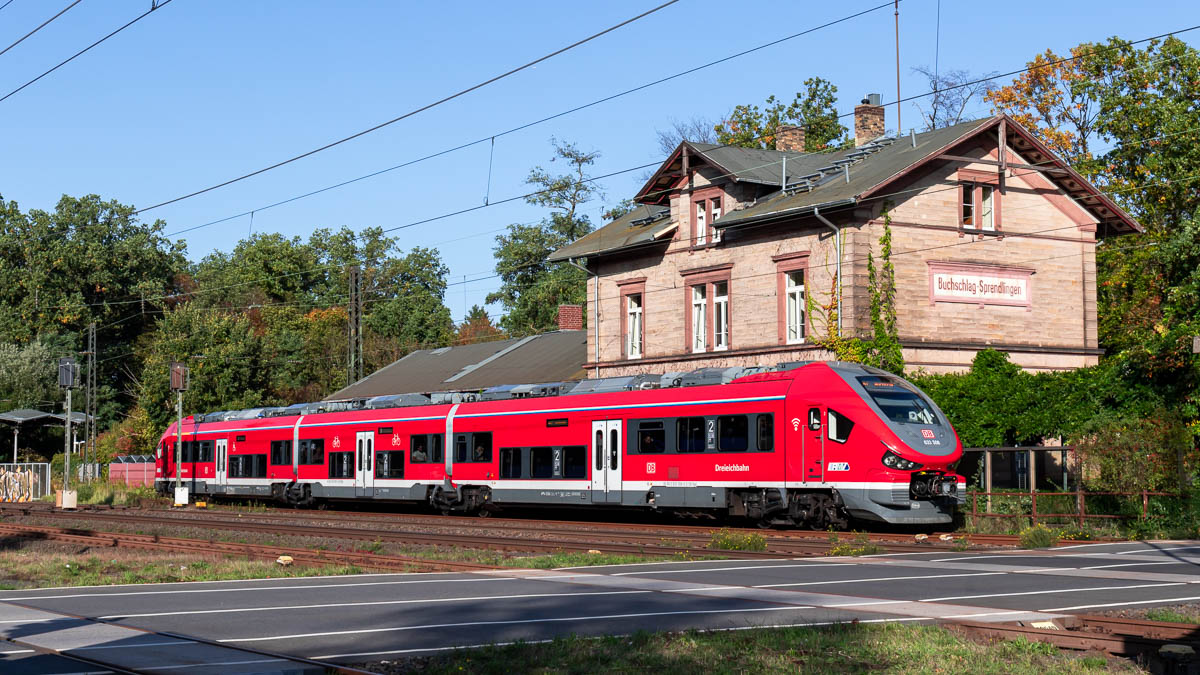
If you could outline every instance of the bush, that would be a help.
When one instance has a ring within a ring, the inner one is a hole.
[[[767,547],[767,541],[764,535],[753,533],[737,533],[726,528],[722,528],[713,533],[707,548],[720,550],[747,551],[764,551]]]
[[[1074,541],[1090,541],[1096,538],[1092,530],[1086,527],[1068,527],[1058,531],[1057,535],[1059,540]]]
[[[1058,540],[1058,534],[1041,523],[1033,526],[1026,528],[1020,532],[1019,537],[1022,548],[1030,549],[1047,548],[1054,546]]]
[[[826,556],[851,556],[874,555],[882,552],[881,547],[870,541],[867,532],[856,533],[854,542],[841,542],[838,534],[831,532],[829,540],[831,547]]]

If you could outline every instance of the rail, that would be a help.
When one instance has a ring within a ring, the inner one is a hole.
[[[1010,491],[1006,492],[969,491],[967,495],[970,499],[971,507],[969,514],[972,518],[1030,518],[1035,525],[1039,519],[1075,519],[1081,528],[1088,519],[1126,519],[1136,517],[1128,514],[1105,514],[1087,513],[1086,502],[1089,497],[1140,497],[1141,514],[1137,518],[1144,519],[1149,516],[1149,497],[1179,497],[1179,493],[1154,491],[1109,492],[1076,490],[1069,492]],[[1030,513],[1000,513],[991,511],[992,497],[1017,498],[1030,499]],[[1038,513],[1038,500],[1039,496],[1043,498],[1050,497],[1073,497],[1075,508],[1074,513]],[[980,513],[978,504],[980,496],[986,498],[985,510]]]

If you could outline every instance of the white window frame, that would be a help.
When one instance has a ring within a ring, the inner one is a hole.
[[[729,349],[730,335],[729,295],[728,282],[724,281],[712,282],[714,326],[714,340],[713,351],[723,351]]]
[[[707,217],[706,206],[707,200],[701,200],[694,201],[695,213],[695,221],[694,234],[695,238],[694,245],[699,246],[705,245],[707,241]]]
[[[692,286],[691,301],[692,347],[692,353],[704,353],[707,349],[707,324],[706,320],[707,310],[707,284],[697,284]]]
[[[986,231],[995,231],[994,214],[994,190],[992,186],[987,184],[979,184],[980,203],[978,206],[979,224],[979,228]]]
[[[804,270],[796,270],[785,273],[785,327],[787,344],[803,344],[806,338]],[[800,283],[795,283],[798,277]]]
[[[626,352],[627,358],[634,359],[641,358],[643,354],[644,312],[641,293],[631,293],[626,296],[627,311],[626,326]]]
[[[720,197],[710,199],[710,218],[713,224],[712,229],[712,234],[711,239],[714,244],[721,240],[721,231],[715,228],[715,221],[720,218],[722,212],[721,201]]]

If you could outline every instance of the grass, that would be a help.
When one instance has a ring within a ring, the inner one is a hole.
[[[757,533],[739,533],[726,528],[721,528],[712,534],[711,539],[707,547],[716,550],[749,551],[765,551],[767,547],[766,537]]]
[[[1158,607],[1149,609],[1145,613],[1146,620],[1191,624],[1200,624],[1200,608],[1192,606],[1179,608],[1167,607]]]
[[[524,673],[702,673],[708,674],[761,673],[948,673],[1038,675],[1081,673],[1141,672],[1133,665],[1096,656],[1086,657],[1062,652],[1049,645],[1018,640],[988,645],[976,643],[940,627],[893,624],[843,624],[830,627],[759,629],[723,632],[639,633],[624,637],[587,638],[571,636],[540,644],[514,644],[390,662],[362,664],[366,669],[386,673],[426,672],[433,673],[510,673],[516,663]]]
[[[162,555],[140,552],[130,556],[128,552],[111,551],[101,555],[86,555],[38,550],[10,551],[0,552],[0,588],[9,589],[25,588],[204,581],[357,574],[363,571],[353,566],[304,567],[294,566],[284,567],[272,562],[237,559],[202,559],[174,554]]]
[[[838,533],[832,531],[829,536],[830,550],[825,554],[832,557],[874,555],[882,552],[882,548],[876,544],[870,541],[868,534],[864,532],[856,533],[853,542],[842,542]]]
[[[1027,549],[1036,549],[1053,547],[1057,543],[1059,536],[1055,531],[1041,524],[1023,529],[1019,535],[1021,547]]]

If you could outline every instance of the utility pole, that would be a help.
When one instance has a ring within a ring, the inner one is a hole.
[[[348,384],[352,384],[363,378],[363,349],[361,279],[360,268],[356,265],[351,265],[348,269],[349,298],[348,305]]]
[[[69,490],[70,466],[70,460],[72,449],[71,426],[72,390],[76,385],[78,371],[75,359],[71,357],[59,358],[58,369],[58,379],[60,388],[66,389],[66,414],[64,420],[64,478],[60,506],[65,509],[76,509],[76,492]]]
[[[91,322],[88,327],[87,350],[84,354],[87,358],[85,389],[85,442],[83,456],[85,462],[89,468],[88,473],[89,478],[98,477],[94,474],[96,457],[95,440],[96,432],[95,421],[97,402],[97,385],[96,362],[97,347],[96,342],[96,322]]]
[[[175,468],[175,492],[174,506],[187,506],[189,496],[187,488],[181,486],[182,440],[182,402],[183,392],[188,389],[189,369],[183,362],[171,362],[170,367],[170,383],[172,391],[177,392],[177,439],[174,458]]]

